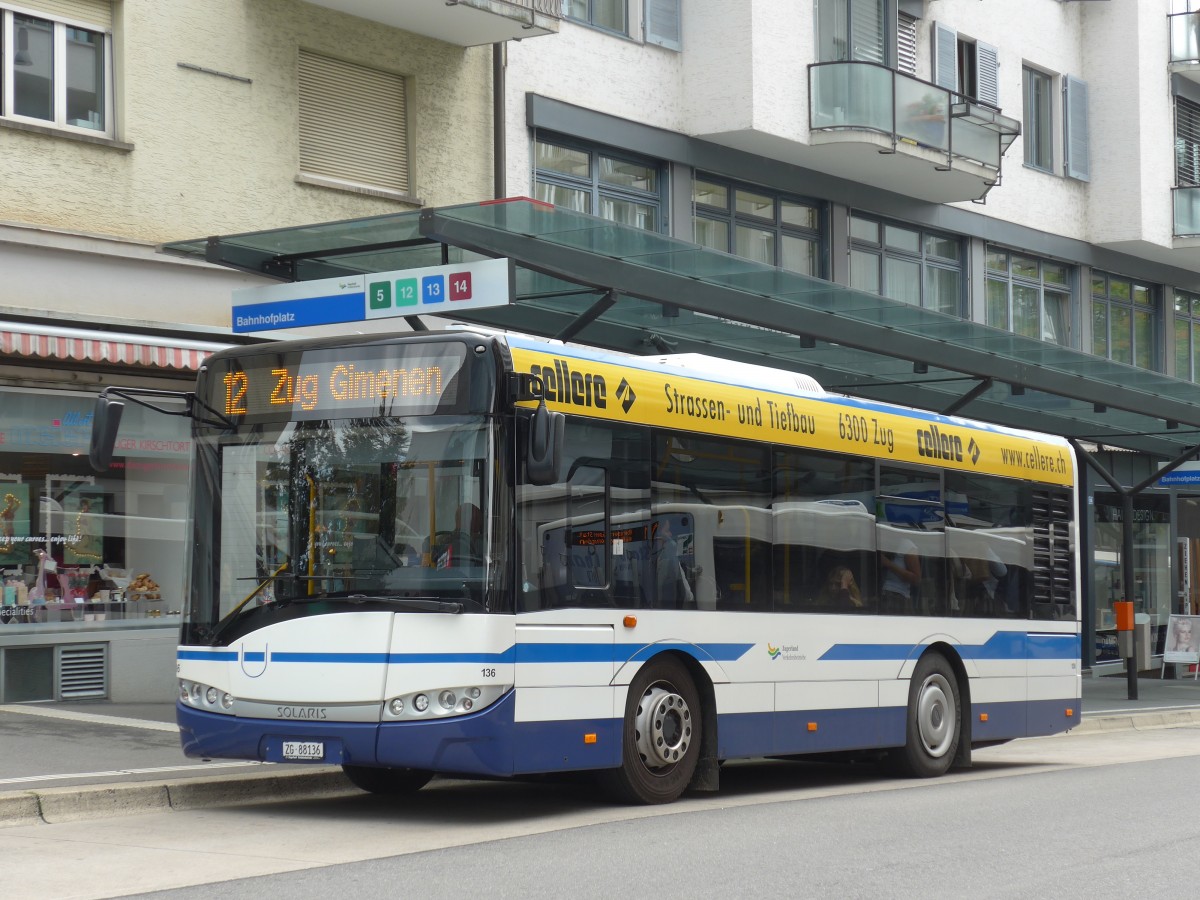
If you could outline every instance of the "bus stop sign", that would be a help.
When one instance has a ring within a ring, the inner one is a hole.
[[[233,291],[232,331],[241,333],[419,315],[455,315],[457,311],[507,305],[515,293],[514,267],[510,259],[489,259],[446,265],[306,281]]]

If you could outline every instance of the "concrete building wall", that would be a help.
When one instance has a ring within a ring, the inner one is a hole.
[[[125,0],[116,4],[114,55],[117,65],[117,141],[108,145],[0,127],[0,205],[5,219],[63,230],[90,232],[155,242],[392,212],[412,205],[358,193],[298,183],[297,59],[300,49],[407,76],[414,199],[436,205],[491,197],[491,137],[490,48],[461,48],[292,0],[205,0]],[[239,77],[248,82],[180,67],[179,62]]]

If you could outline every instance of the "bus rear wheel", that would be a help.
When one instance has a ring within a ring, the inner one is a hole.
[[[388,768],[361,766],[345,764],[342,768],[349,780],[358,788],[370,793],[384,795],[398,795],[414,793],[426,785],[432,777],[433,773],[425,770],[406,768]]]
[[[918,661],[911,680],[906,721],[906,745],[891,752],[891,761],[899,773],[914,777],[935,777],[944,774],[954,761],[961,736],[961,703],[957,679],[949,663],[940,653],[928,653]]]
[[[676,800],[689,784],[699,760],[701,732],[701,712],[699,696],[691,677],[683,663],[668,656],[645,664],[630,686],[624,719],[622,742],[622,766],[599,774],[601,785],[615,798],[623,802],[647,804],[667,803]]]

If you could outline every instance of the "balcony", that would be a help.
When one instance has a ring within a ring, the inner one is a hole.
[[[477,46],[557,33],[561,16],[561,0],[304,0],[312,4],[463,47]]]
[[[838,62],[809,65],[811,167],[834,175],[933,202],[952,202],[982,199],[999,180],[1002,155],[1020,133],[1020,123],[989,106],[971,102],[950,91],[874,63]]]
[[[1169,71],[1178,74],[1191,81],[1200,83],[1200,12],[1173,13],[1168,16],[1170,40],[1170,48]]]

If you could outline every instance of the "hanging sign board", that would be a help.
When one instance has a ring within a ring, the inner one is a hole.
[[[1164,487],[1186,485],[1200,485],[1200,461],[1190,461],[1182,464],[1170,472],[1158,478],[1157,485]]]
[[[510,259],[489,259],[446,265],[299,282],[233,291],[232,330],[236,333],[283,329],[419,315],[453,316],[459,311],[507,305],[515,292],[515,269]]]

